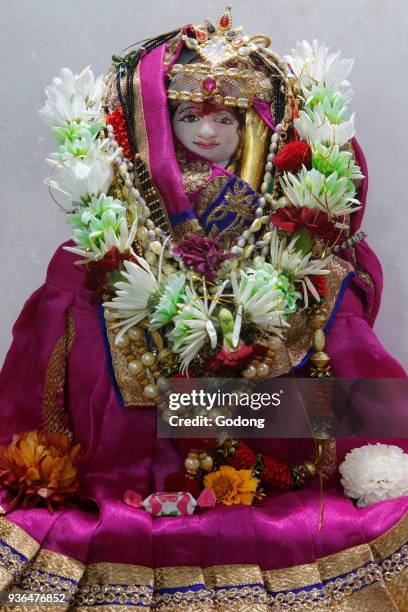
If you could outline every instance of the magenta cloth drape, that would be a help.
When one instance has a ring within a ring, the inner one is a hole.
[[[124,411],[119,404],[109,373],[97,307],[90,304],[90,294],[84,287],[84,271],[74,265],[75,257],[59,247],[49,266],[46,283],[30,297],[13,329],[13,341],[0,376],[0,442],[8,445],[13,435],[40,427],[46,368],[54,346],[64,333],[69,309],[73,314],[76,336],[68,359],[65,402],[75,441],[81,443],[85,453],[80,468],[80,497],[94,503],[87,509],[66,509],[51,514],[45,509],[15,510],[6,517],[23,528],[47,549],[67,555],[86,563],[105,561],[137,564],[152,567],[187,565],[257,564],[265,570],[313,562],[317,558],[372,540],[390,528],[408,511],[408,497],[380,503],[363,510],[344,497],[337,476],[326,485],[323,529],[319,532],[320,497],[318,483],[312,481],[302,490],[286,493],[272,493],[263,507],[215,507],[189,517],[166,517],[154,519],[143,510],[128,507],[121,500],[125,489],[134,489],[144,495],[162,489],[165,475],[182,469],[183,457],[170,440],[156,439],[156,418],[154,409],[140,408]],[[382,275],[379,261],[364,240],[355,246],[355,259],[351,251],[343,251],[340,255],[371,275],[372,284],[357,274],[347,288],[327,340],[327,350],[331,357],[333,374],[338,378],[379,377],[405,377],[404,370],[379,342],[372,328],[381,301]],[[149,139],[149,160],[154,181],[169,207],[168,213],[186,214],[192,208],[183,187],[175,155],[165,97],[165,76],[162,66],[165,47],[161,46],[143,57],[140,66],[143,107]],[[252,440],[258,449],[287,461],[301,461],[313,446],[310,440]],[[366,178],[359,193],[364,208],[352,217],[352,234],[361,226],[367,192]],[[363,445],[367,440],[338,441],[338,461],[351,447]],[[353,144],[357,160],[367,178],[366,161],[355,139]],[[0,488],[0,503],[7,508],[6,491]],[[408,452],[408,440],[390,440],[399,444]]]
[[[54,345],[64,332],[68,308],[73,312],[76,334],[68,361],[66,403],[75,440],[83,445],[85,453],[80,469],[80,493],[82,498],[94,500],[94,510],[68,509],[49,514],[46,509],[16,510],[6,516],[26,530],[47,549],[68,555],[85,563],[105,561],[139,564],[151,567],[179,565],[211,565],[241,563],[259,564],[263,570],[312,562],[317,558],[373,539],[395,524],[408,509],[408,497],[380,503],[367,509],[358,509],[343,495],[336,477],[326,487],[323,531],[318,531],[319,513],[319,483],[312,482],[305,489],[294,492],[271,494],[264,507],[217,507],[193,516],[152,519],[145,511],[128,507],[120,500],[125,489],[135,489],[144,496],[163,487],[164,476],[182,467],[183,458],[170,440],[156,439],[155,410],[146,408],[123,411],[119,405],[108,371],[97,308],[89,303],[90,294],[83,286],[83,272],[74,266],[75,256],[59,248],[50,264],[46,283],[27,302],[13,329],[13,340],[0,377],[1,443],[8,444],[12,435],[40,426],[45,369]],[[328,338],[328,347],[336,376],[353,377],[372,375],[403,376],[403,370],[381,345],[363,317],[361,301],[352,289],[348,289]],[[295,462],[311,450],[311,441],[255,440],[258,449]],[[339,461],[350,447],[364,444],[365,440],[351,441],[339,441]],[[408,450],[408,440],[393,441]]]

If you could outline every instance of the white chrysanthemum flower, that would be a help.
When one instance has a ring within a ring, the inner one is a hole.
[[[52,162],[58,162],[62,163],[74,157],[83,158],[95,156],[106,155],[112,159],[113,159],[113,152],[111,149],[111,143],[110,139],[102,139],[96,138],[92,132],[88,131],[83,131],[74,139],[67,139],[64,143],[60,145],[58,152],[50,154],[49,159]]]
[[[320,143],[313,143],[312,148],[312,166],[327,177],[336,172],[339,177],[347,177],[350,194],[354,188],[353,182],[364,178],[361,169],[354,159],[351,151],[341,151],[338,145],[328,147]]]
[[[93,140],[97,137],[103,127],[103,123],[99,119],[92,122],[86,122],[82,121],[78,123],[72,123],[62,127],[53,127],[52,131],[57,141],[61,145],[66,145],[68,141],[72,143],[83,138],[89,138],[89,135]]]
[[[124,334],[132,327],[147,317],[150,312],[149,302],[153,295],[158,291],[159,287],[158,283],[147,261],[141,257],[136,256],[137,263],[124,260],[124,264],[126,271],[120,273],[126,280],[115,283],[116,294],[112,301],[104,303],[104,307],[112,309],[111,319],[121,319],[112,325],[112,328],[122,327],[115,340],[119,341]]]
[[[86,249],[90,247],[93,243],[98,244],[104,236],[106,231],[111,228],[116,232],[119,227],[121,220],[125,217],[126,208],[121,200],[112,198],[104,193],[97,197],[92,197],[90,201],[86,206],[82,206],[74,213],[67,215],[66,221],[74,227],[73,238],[77,245],[81,246]]]
[[[187,287],[183,304],[176,315],[173,320],[174,327],[168,335],[169,339],[173,343],[172,351],[180,355],[182,373],[186,370],[191,362],[208,341],[210,341],[211,347],[215,350],[217,343],[217,332],[215,326],[216,320],[213,314],[219,298],[223,292],[227,282],[226,280],[223,284],[218,287],[216,293],[210,296],[207,292],[205,282],[203,282],[204,293],[202,297],[197,294],[193,288]]]
[[[314,209],[318,209],[324,212],[330,217],[334,217],[341,216],[352,213],[361,208],[360,202],[354,198],[355,192],[355,188],[349,181],[347,177],[339,177],[336,172],[326,177],[324,174],[313,168],[308,171],[304,166],[298,174],[294,174],[289,172],[284,174],[280,181],[283,191],[293,205],[300,207],[305,206]]]
[[[184,274],[171,274],[166,280],[165,285],[161,288],[159,300],[150,319],[150,329],[158,329],[170,323],[177,314],[180,308],[184,303],[185,293],[186,289],[185,284],[186,278]]]
[[[332,123],[325,113],[322,106],[318,105],[315,109],[306,111],[301,109],[299,117],[294,120],[294,126],[301,138],[311,143],[318,142],[329,145],[337,145],[342,146],[351,140],[355,133],[354,116],[354,112],[351,116],[350,119],[341,123]]]
[[[85,201],[93,196],[98,196],[102,193],[107,193],[113,178],[113,172],[111,163],[120,152],[120,148],[114,152],[106,150],[105,146],[99,145],[96,141],[87,145],[87,153],[86,157],[78,157],[67,154],[66,158],[62,161],[58,159],[46,159],[52,168],[52,175],[46,178],[44,182],[48,186],[57,190],[67,196],[74,202],[79,203]]]
[[[336,87],[345,87],[349,85],[347,78],[352,70],[354,59],[341,59],[341,52],[329,53],[329,48],[314,39],[312,44],[306,41],[298,42],[296,48],[291,50],[291,53],[284,58],[289,65],[293,74],[294,74],[300,87],[305,89],[309,89],[316,83],[326,83]]]
[[[308,305],[308,290],[319,303],[320,297],[312,282],[309,277],[311,275],[329,275],[330,271],[327,266],[331,260],[331,255],[322,260],[312,259],[312,252],[305,254],[295,248],[299,237],[297,236],[288,243],[288,239],[285,237],[280,238],[277,228],[272,229],[272,237],[270,247],[270,259],[272,264],[275,269],[283,274],[295,284],[300,283],[303,289],[303,297],[306,308]]]
[[[95,120],[99,117],[101,110],[101,103],[105,85],[103,77],[99,76],[96,80],[90,68],[86,67],[80,74],[74,74],[67,68],[63,68],[59,76],[54,78],[51,86],[46,87],[45,91],[47,98],[44,107],[38,112],[46,123],[52,127],[63,127],[72,122],[89,121]]]
[[[344,113],[350,103],[353,96],[353,92],[351,89],[343,90],[334,87],[328,83],[317,83],[312,86],[305,97],[305,107],[311,109],[315,108],[318,104],[322,104],[325,109],[336,109],[336,112],[340,112]],[[339,123],[338,121],[333,123]]]
[[[74,227],[73,236],[76,247],[64,247],[69,251],[84,257],[86,261],[99,259],[114,246],[121,252],[131,249],[137,229],[137,219],[135,219],[129,230],[126,218],[126,208],[123,202],[101,193],[98,198],[93,197],[87,205],[81,207],[74,213],[67,215],[66,221]]]
[[[129,229],[125,216],[121,221],[119,225],[118,231],[114,231],[113,228],[108,228],[100,242],[101,253],[104,254],[110,251],[112,247],[116,247],[122,253],[132,249],[132,245],[135,239],[137,228],[137,220],[133,221],[131,226]]]
[[[234,345],[239,337],[242,317],[246,316],[258,327],[272,333],[280,334],[284,328],[289,326],[286,320],[285,312],[286,302],[285,297],[279,286],[279,273],[269,264],[264,264],[257,269],[251,269],[241,270],[238,278],[235,272],[231,272],[231,282],[235,304],[237,308],[237,314],[234,332]]]
[[[331,124],[338,125],[345,122],[347,111],[347,106],[344,105],[342,97],[338,97],[332,99],[326,98],[322,101],[312,106],[305,106],[305,111],[313,122],[314,122],[316,116],[322,117],[321,116],[325,115]]]
[[[408,495],[408,454],[404,453],[399,446],[378,443],[370,444],[354,449],[346,455],[345,459],[338,469],[342,477],[341,482],[344,488],[345,495],[357,501],[357,506],[364,507],[382,501]]]

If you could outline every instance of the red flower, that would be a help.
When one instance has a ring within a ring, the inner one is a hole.
[[[260,357],[265,355],[267,349],[263,345],[257,344],[250,346],[242,343],[237,351],[231,351],[224,346],[219,353],[214,357],[210,359],[205,363],[204,367],[207,368],[216,373],[221,371],[222,369],[227,368],[234,370],[244,369],[248,364],[251,358],[258,356]]]
[[[119,107],[107,117],[106,122],[113,126],[115,138],[121,148],[122,148],[124,156],[128,159],[132,159],[132,153],[129,139],[127,129],[123,108]]]
[[[294,141],[285,145],[275,157],[273,161],[274,166],[281,171],[291,171],[295,172],[301,169],[303,164],[307,168],[311,168],[312,154],[310,145],[305,141]]]
[[[120,267],[121,262],[125,260],[134,260],[134,257],[128,252],[122,253],[114,246],[106,253],[102,259],[90,262],[87,265],[85,280],[85,284],[86,288],[93,292],[91,303],[97,303],[101,297],[109,281],[108,278],[108,273],[118,271]]]
[[[309,278],[316,290],[320,297],[326,297],[327,295],[327,275],[309,275]]]
[[[270,220],[276,227],[289,232],[298,232],[305,228],[311,236],[318,237],[330,242],[334,242],[339,239],[340,230],[335,227],[334,223],[325,212],[317,209],[312,209],[305,206],[299,207],[290,205],[278,209],[270,215]]]
[[[235,256],[232,254],[225,254],[222,250],[217,239],[192,235],[188,235],[178,246],[173,249],[174,253],[180,255],[187,266],[193,268],[195,272],[203,275],[207,281],[213,281],[217,274],[219,267],[223,261]]]

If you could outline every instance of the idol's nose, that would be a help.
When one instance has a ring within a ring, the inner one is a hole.
[[[216,138],[216,132],[213,126],[211,121],[210,121],[206,118],[200,122],[198,133],[198,136],[205,140],[210,140]]]

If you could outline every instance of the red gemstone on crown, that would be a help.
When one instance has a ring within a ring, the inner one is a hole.
[[[206,33],[200,30],[196,30],[196,37],[198,41],[202,43],[203,42],[207,39],[207,37]]]
[[[202,82],[202,87],[206,94],[212,94],[216,88],[217,87],[217,83],[215,79],[214,78],[209,76],[205,78]]]
[[[220,19],[220,25],[222,29],[228,28],[230,24],[230,20],[228,15],[224,14]]]

